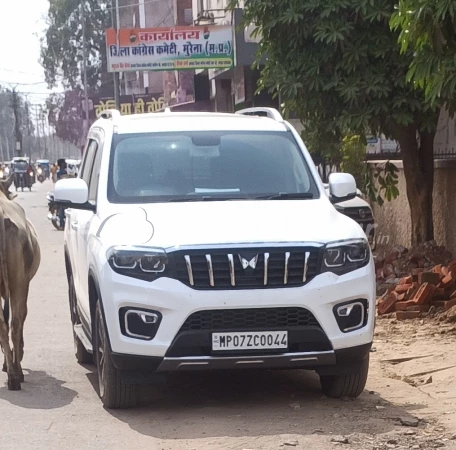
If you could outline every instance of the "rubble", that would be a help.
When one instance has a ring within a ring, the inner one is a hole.
[[[443,247],[439,247],[435,242],[431,241],[410,250],[397,246],[385,255],[379,255],[376,259],[376,268],[378,287],[381,293],[377,301],[377,311],[379,316],[386,315],[394,317],[399,321],[419,318],[426,314],[435,314],[441,312],[447,312],[443,320],[456,320],[456,260],[452,260],[452,254]]]

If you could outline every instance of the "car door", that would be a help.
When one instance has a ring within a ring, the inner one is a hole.
[[[81,218],[86,211],[72,209],[67,212],[67,220],[72,242],[71,246],[73,274],[74,283],[79,306],[83,308],[82,312],[84,316],[90,311],[88,305],[83,301],[84,295],[84,284],[87,283],[87,273],[84,273],[84,268],[80,263],[81,256],[80,255],[80,233],[83,231],[79,225]],[[80,176],[87,184],[89,186],[91,177],[92,169],[94,163],[95,153],[97,146],[95,141],[89,137],[86,148],[84,160],[82,167]]]
[[[80,291],[78,296],[78,300],[81,304],[88,319],[90,310],[89,301],[88,276],[89,272],[89,260],[88,256],[90,251],[90,244],[89,240],[92,221],[96,218],[96,213],[91,211],[82,210],[78,212],[77,227],[78,267],[81,275],[80,284]],[[98,188],[98,182],[100,170],[102,153],[101,145],[102,137],[101,133],[93,136],[89,144],[89,148],[92,152],[93,156],[91,165],[84,174],[88,179],[89,194],[88,199],[89,203],[96,205]]]
[[[79,279],[77,247],[77,227],[73,226],[77,223],[78,210],[69,208],[65,210],[66,221],[65,228],[65,241],[69,256],[72,270],[73,280],[76,292],[77,296],[80,290],[79,285]],[[84,151],[84,154],[82,166],[85,167],[92,164],[91,158],[93,162],[93,152],[89,150],[89,140],[87,140]],[[83,174],[81,169],[81,179]],[[87,177],[83,179],[87,182]]]

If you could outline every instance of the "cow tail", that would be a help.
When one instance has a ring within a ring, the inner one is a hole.
[[[6,232],[5,219],[3,210],[0,205],[0,292],[4,292],[5,311],[8,315],[9,309],[9,290],[8,275],[6,255]],[[0,305],[1,308],[1,302]]]

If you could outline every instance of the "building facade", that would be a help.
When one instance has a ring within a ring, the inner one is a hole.
[[[237,8],[233,11],[228,11],[229,0],[192,0],[193,21],[197,25],[228,25],[232,27],[235,47],[235,67],[230,69],[197,71],[195,81],[206,77],[209,85],[209,98],[214,111],[233,112],[245,107],[258,106],[269,106],[279,108],[278,100],[274,100],[266,91],[256,95],[257,84],[260,74],[260,70],[252,70],[251,66],[255,62],[258,49],[258,40],[252,36],[253,26],[240,29],[243,16],[243,9],[244,2],[240,1]]]

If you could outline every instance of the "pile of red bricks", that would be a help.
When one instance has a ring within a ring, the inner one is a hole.
[[[376,252],[375,264],[377,281],[381,283],[389,280],[393,281],[397,278],[403,277],[411,273],[412,270],[418,268],[429,269],[436,265],[448,265],[452,258],[452,254],[442,246],[438,246],[435,241],[428,241],[413,248],[408,249],[399,245],[390,248],[386,248],[382,251],[380,250]]]
[[[431,271],[426,271],[422,268],[416,268],[412,269],[410,275],[401,278],[396,286],[390,286],[383,295],[377,301],[377,310],[379,315],[395,313],[398,320],[418,318],[424,313],[431,311],[443,310],[447,311],[454,306],[456,306],[456,260],[452,260],[447,266],[439,264],[434,266]]]

